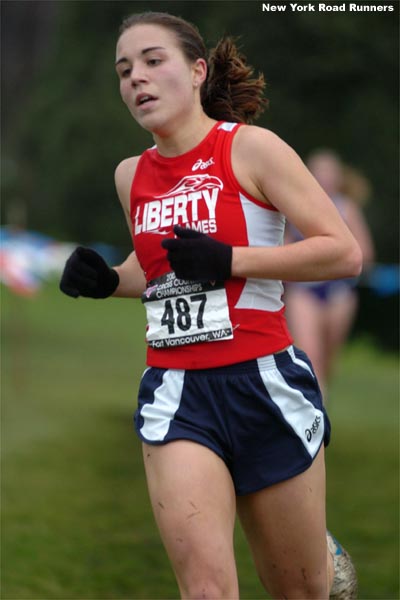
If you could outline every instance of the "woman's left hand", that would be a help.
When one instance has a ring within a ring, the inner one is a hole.
[[[223,281],[231,277],[232,257],[232,246],[216,240],[203,233],[176,225],[174,225],[174,232],[177,237],[174,239],[167,239],[162,241],[162,247],[167,250],[167,258],[173,270],[178,278],[199,281]]]

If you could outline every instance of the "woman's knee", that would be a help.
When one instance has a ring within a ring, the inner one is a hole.
[[[260,574],[260,580],[266,590],[272,598],[294,600],[323,600],[328,597],[328,588],[326,572],[307,573],[306,569],[301,569],[300,573],[294,575],[283,571],[281,576],[276,577],[267,578]]]
[[[187,599],[225,599],[234,600],[239,597],[237,572],[235,559],[232,545],[228,547],[221,543],[215,544],[211,543],[207,544],[198,540],[197,543],[181,544],[182,548],[180,553],[170,557],[182,598]]]
[[[216,569],[199,570],[188,577],[185,582],[178,581],[181,597],[186,600],[195,600],[199,599],[206,600],[234,600],[239,598],[239,594],[237,578],[235,575]]]

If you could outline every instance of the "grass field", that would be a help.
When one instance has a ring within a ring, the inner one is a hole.
[[[176,585],[159,540],[147,498],[139,444],[134,436],[131,418],[135,406],[137,385],[145,364],[143,309],[138,301],[116,300],[102,301],[72,300],[59,293],[55,284],[48,284],[36,298],[28,299],[13,296],[3,288],[2,365],[2,600],[177,599]],[[344,351],[330,395],[330,414],[334,432],[328,454],[328,515],[330,529],[351,549],[360,577],[360,599],[399,600],[398,575],[398,357],[383,354],[366,343],[354,342]],[[238,527],[235,534],[242,599],[254,600],[266,597],[256,577],[243,535]]]

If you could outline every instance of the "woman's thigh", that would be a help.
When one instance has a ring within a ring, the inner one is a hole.
[[[150,497],[157,524],[164,544],[177,578],[182,597],[216,597],[233,599],[238,597],[238,588],[233,546],[233,535],[236,507],[236,498],[230,474],[223,461],[211,450],[197,443],[184,440],[179,440],[160,445],[143,444],[144,461]]]
[[[295,477],[252,494],[242,496],[237,499],[239,517],[250,544],[260,578],[266,588],[274,598],[316,598],[320,600],[328,596],[325,502],[325,473],[323,447],[309,469]]]

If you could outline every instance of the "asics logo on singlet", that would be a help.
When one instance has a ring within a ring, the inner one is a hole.
[[[214,159],[213,157],[210,157],[210,159],[206,161],[201,160],[203,159],[198,159],[194,165],[192,167],[192,171],[197,171],[198,169],[203,170],[212,165],[215,164]]]
[[[216,207],[219,193],[223,188],[223,183],[218,177],[204,174],[183,177],[172,189],[164,194],[157,196],[152,200],[144,204],[137,206],[135,216],[135,235],[142,233],[153,233],[164,235],[170,233],[172,225],[179,224],[206,233],[216,233]]]
[[[314,420],[310,428],[305,430],[305,433],[307,441],[310,442],[313,436],[318,431],[321,420],[321,416],[317,415]]]

